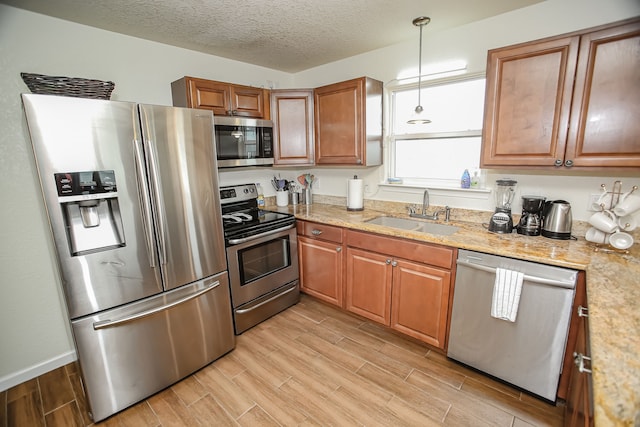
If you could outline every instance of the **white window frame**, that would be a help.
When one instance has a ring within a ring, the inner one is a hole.
[[[418,87],[417,81],[409,83],[398,83],[387,86],[388,111],[387,122],[389,131],[387,135],[387,158],[389,160],[385,169],[385,181],[382,185],[386,185],[388,177],[393,177],[396,163],[395,154],[395,144],[397,139],[406,140],[448,138],[481,137],[482,133],[482,129],[452,132],[419,133],[411,134],[402,134],[396,135],[394,131],[395,115],[395,92],[406,90],[417,89]],[[451,180],[422,179],[404,181],[401,185],[395,184],[389,184],[389,186],[398,187],[421,187],[436,188],[448,190],[461,190],[458,183]],[[466,74],[453,77],[449,77],[423,82],[422,88],[451,84],[463,81],[485,79],[486,77],[484,73],[476,73],[474,74]],[[484,189],[474,189],[470,191],[484,191]],[[425,98],[424,102],[429,102]]]

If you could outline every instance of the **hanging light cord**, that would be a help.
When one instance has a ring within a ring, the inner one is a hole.
[[[419,26],[420,30],[419,53],[418,93],[418,104],[415,108],[414,112],[416,116],[408,121],[409,124],[426,124],[432,122],[428,119],[422,117],[423,108],[421,104],[421,92],[422,60],[422,39],[423,27],[429,23],[431,19],[429,17],[421,16],[422,17],[415,18],[412,22],[414,26]]]
[[[421,22],[415,25],[419,25],[420,32],[419,51],[419,74],[418,79],[419,77],[418,84],[418,104],[416,108],[416,113],[420,113],[423,109],[421,105],[421,81],[422,49],[422,34],[424,25],[429,22]]]

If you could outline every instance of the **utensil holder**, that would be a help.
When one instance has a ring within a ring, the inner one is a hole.
[[[306,188],[308,189],[305,189],[303,193],[302,192],[304,204],[309,205],[311,205],[313,202],[313,196],[310,188]]]
[[[276,202],[277,206],[284,207],[288,205],[289,197],[289,193],[286,191],[277,191],[276,194]]]

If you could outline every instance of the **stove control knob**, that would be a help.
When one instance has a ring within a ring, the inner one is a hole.
[[[242,191],[246,194],[250,193],[249,192],[249,189],[247,188],[246,188]]]

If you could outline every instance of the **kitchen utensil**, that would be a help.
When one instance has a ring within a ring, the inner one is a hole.
[[[610,236],[609,241],[610,245],[617,249],[627,249],[633,245],[634,241],[633,237],[629,233],[619,231],[614,233]]]
[[[494,213],[491,218],[488,229],[490,232],[501,233],[511,233],[513,230],[513,223],[511,213],[511,206],[515,193],[515,188],[517,181],[509,179],[501,179],[496,181],[496,188],[495,192],[496,202],[496,208]]]
[[[588,223],[594,227],[606,233],[611,233],[615,231],[618,227],[618,222],[616,217],[614,213],[608,210],[602,210],[604,211],[594,213],[589,219]]]
[[[605,244],[609,243],[609,239],[611,235],[600,230],[594,227],[590,227],[587,231],[585,235],[586,240],[591,242],[601,244]]]
[[[630,215],[640,210],[640,197],[639,195],[627,193],[625,197],[613,208],[613,212],[620,217]]]
[[[638,221],[635,216],[631,215],[628,215],[623,217],[619,217],[617,221],[620,228],[626,232],[632,231],[636,229]]]
[[[569,202],[562,200],[546,201],[543,211],[543,223],[541,233],[544,237],[563,240],[571,239],[572,218],[571,209]]]
[[[542,222],[542,211],[546,197],[532,196],[522,196],[522,202],[523,212],[520,220],[516,228],[517,233],[519,234],[535,236],[540,235]]]

